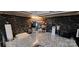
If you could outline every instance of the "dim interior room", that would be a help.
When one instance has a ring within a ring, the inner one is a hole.
[[[70,0],[59,0],[61,1],[55,0],[56,1],[52,0],[53,1],[49,0],[43,1],[29,0],[30,1],[24,0],[8,0],[4,1],[0,1],[0,40],[0,58],[5,59],[28,59],[42,59],[40,58],[47,59],[64,59],[62,58],[69,59],[77,59],[78,57],[78,53],[79,47],[78,49],[79,43],[79,25],[79,10],[78,6],[79,4],[77,0],[74,1]],[[35,27],[36,26],[38,27]],[[47,28],[44,28],[45,27]]]

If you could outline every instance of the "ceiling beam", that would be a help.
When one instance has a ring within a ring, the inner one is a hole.
[[[79,11],[70,11],[72,12],[67,12],[54,14],[44,15],[42,16],[49,17],[54,17],[65,16],[77,15],[79,15]]]
[[[29,12],[19,11],[0,11],[0,14],[12,15],[25,17],[27,17],[31,14]]]

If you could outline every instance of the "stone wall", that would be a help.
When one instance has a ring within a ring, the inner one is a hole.
[[[29,17],[23,17],[19,16],[7,15],[2,14],[1,16],[0,14],[0,28],[4,33],[5,31],[4,24],[6,24],[6,22],[9,22],[12,26],[13,35],[19,34],[20,33],[27,32],[29,24],[28,26],[28,23],[29,19],[28,21]]]
[[[76,36],[76,32],[79,27],[79,15],[73,15],[73,16],[60,16],[60,17],[52,17],[50,18],[52,20],[52,25],[54,24],[54,25],[60,25],[60,34],[61,36],[68,36],[71,37],[72,36],[72,37],[75,37]],[[48,18],[49,19],[49,18]]]

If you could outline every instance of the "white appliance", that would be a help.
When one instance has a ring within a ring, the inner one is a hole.
[[[52,29],[52,35],[55,35],[55,26],[53,26]]]
[[[77,29],[76,37],[78,38],[79,36],[79,29]]]
[[[7,38],[9,41],[13,40],[13,35],[12,31],[11,24],[5,24],[5,29]]]

